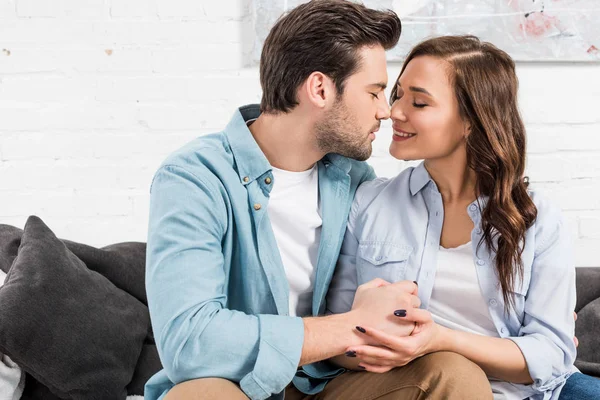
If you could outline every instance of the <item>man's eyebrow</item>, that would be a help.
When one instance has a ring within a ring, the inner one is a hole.
[[[383,82],[376,82],[378,83],[373,83],[367,86],[372,87],[374,86],[380,88],[381,90],[385,90],[387,86],[387,84]]]

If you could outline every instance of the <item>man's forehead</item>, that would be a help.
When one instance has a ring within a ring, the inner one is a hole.
[[[383,85],[384,89],[388,79],[387,72],[387,68],[385,54],[385,50],[380,46],[375,46],[373,47],[364,47],[359,50],[360,64],[358,70],[352,75],[362,82],[363,85]]]

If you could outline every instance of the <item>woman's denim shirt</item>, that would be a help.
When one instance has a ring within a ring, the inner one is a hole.
[[[533,190],[530,194],[538,211],[536,220],[527,231],[522,256],[524,270],[523,279],[516,277],[514,291],[515,306],[505,313],[505,304],[495,268],[495,252],[483,244],[478,246],[482,237],[481,212],[486,203],[486,198],[480,198],[468,206],[468,213],[475,225],[471,235],[473,256],[480,288],[499,336],[516,342],[524,356],[534,384],[524,385],[503,382],[504,390],[522,398],[530,398],[536,400],[557,399],[564,382],[576,369],[573,365],[576,355],[573,313],[576,301],[574,260],[571,240],[559,210]],[[379,179],[364,183],[359,187],[352,207],[341,253],[327,298],[327,312],[340,313],[350,310],[357,286],[376,278],[381,278],[390,282],[402,280],[417,280],[419,287],[419,295],[424,309],[428,308],[435,280],[437,259],[444,216],[444,209],[441,195],[422,162],[419,166],[405,170],[393,179]]]

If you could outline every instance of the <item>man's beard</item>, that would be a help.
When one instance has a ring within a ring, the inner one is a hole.
[[[367,131],[363,135],[360,131],[360,127],[355,118],[348,110],[339,96],[332,110],[320,121],[315,126],[317,143],[320,150],[326,153],[335,153],[360,161],[365,161],[371,156],[372,150],[372,145]],[[377,129],[376,125],[373,130]]]

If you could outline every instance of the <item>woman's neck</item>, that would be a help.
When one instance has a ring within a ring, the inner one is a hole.
[[[445,203],[468,202],[470,203],[476,199],[476,173],[467,165],[466,149],[461,148],[446,157],[437,159],[429,159],[425,160],[425,167],[437,186]]]

